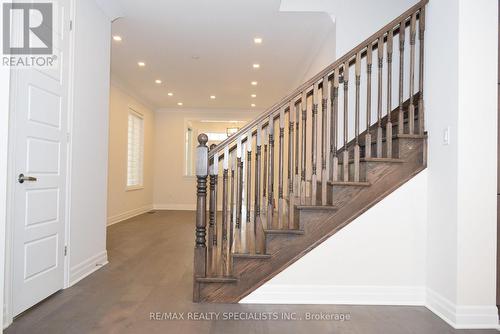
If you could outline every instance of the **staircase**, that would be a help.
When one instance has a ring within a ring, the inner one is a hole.
[[[193,300],[199,302],[236,303],[355,219],[426,167],[427,143],[424,122],[423,84],[425,0],[415,5],[233,135],[209,151],[206,135],[200,134],[196,161],[197,189],[196,239],[194,259]],[[207,178],[211,182],[207,190]]]

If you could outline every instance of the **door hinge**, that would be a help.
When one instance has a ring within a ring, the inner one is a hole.
[[[69,22],[69,30],[72,31],[73,29],[73,22],[71,19]]]
[[[67,246],[64,246],[64,256],[67,256]]]
[[[70,142],[71,138],[71,135],[68,131],[66,135],[67,135],[67,142]]]

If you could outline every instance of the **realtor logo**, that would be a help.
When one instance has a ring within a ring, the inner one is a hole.
[[[43,2],[17,3],[8,2],[3,4],[2,8],[3,12],[3,29],[2,40],[3,49],[2,66],[16,67],[20,68],[43,67],[55,67],[57,58],[53,53],[54,49],[54,36],[53,25],[55,21],[52,2],[45,1]]]
[[[35,54],[39,55],[46,54],[52,54],[53,50],[53,3],[3,3],[3,54],[20,55]],[[19,41],[13,41],[13,36],[11,33],[11,28],[13,25],[12,18],[19,18],[22,22],[22,35]],[[16,45],[22,42],[20,46]]]

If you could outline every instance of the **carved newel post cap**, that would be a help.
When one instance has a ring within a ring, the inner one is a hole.
[[[208,137],[205,133],[201,133],[198,137],[198,141],[201,146],[206,146],[206,144],[208,141]]]

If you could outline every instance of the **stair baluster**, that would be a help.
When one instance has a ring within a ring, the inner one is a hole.
[[[295,161],[295,166],[294,189],[294,197],[296,198],[300,197],[300,187],[299,166],[299,150],[300,140],[299,136],[300,132],[299,133],[300,111],[300,104],[296,103],[296,101],[294,102],[295,106],[295,153],[294,157]]]
[[[344,182],[349,182],[349,162],[348,139],[348,129],[349,111],[348,107],[349,95],[348,91],[349,83],[349,59],[344,63],[343,70],[343,78],[344,98],[343,113],[344,111],[343,122],[343,165],[343,169],[342,173]]]
[[[376,158],[382,158],[382,152],[383,148],[382,138],[383,134],[382,133],[382,99],[383,77],[383,65],[384,43],[384,37],[385,36],[381,35],[378,40],[377,46],[378,62],[378,82],[377,89],[378,87],[377,120],[377,126],[376,149]]]
[[[321,158],[322,164],[321,184],[322,186],[321,191],[322,205],[327,205],[327,190],[329,177],[330,163],[330,155],[329,151],[330,143],[330,123],[329,125],[330,117],[330,98],[329,77],[327,73],[323,78],[322,85],[322,142],[321,146],[322,150]]]
[[[243,172],[242,149],[242,141],[240,136],[238,139],[236,151],[237,162],[236,166],[237,170],[236,181],[236,187],[237,191],[236,196],[236,217],[235,234],[234,238],[235,242],[234,249],[236,253],[241,252],[241,231],[242,213],[243,205],[242,207],[243,189]]]
[[[230,231],[229,236],[230,237],[229,244],[229,250],[228,254],[230,259],[234,248],[234,232],[235,228],[234,227],[236,223],[236,213],[237,211],[236,206],[235,199],[237,192],[236,181],[237,183],[236,172],[236,154],[234,153],[230,156],[231,166],[231,191],[230,198],[231,196],[230,213],[230,222],[229,227]],[[228,262],[230,273],[232,268],[232,264],[231,261]]]
[[[422,7],[420,11],[419,24],[419,91],[418,110],[419,134],[424,136],[424,128],[425,130],[424,122],[425,118],[424,109],[424,102],[423,98],[424,90],[424,44],[425,22],[425,7]]]
[[[294,150],[293,148],[295,135],[294,131],[295,109],[295,102],[292,100],[289,105],[289,125],[288,148],[288,166],[287,170],[288,174],[288,205],[287,209],[288,215],[288,224],[287,228],[293,228],[294,188],[294,174],[293,163],[294,159],[293,154]]]
[[[270,229],[274,229],[275,228],[273,219],[274,215],[274,195],[273,191],[274,181],[274,118],[272,114],[269,118],[268,128],[269,138],[269,155],[268,178],[268,191],[267,228]]]
[[[410,77],[409,75],[410,80],[409,87],[410,94],[409,117],[408,115],[409,120],[408,125],[409,123],[409,134],[413,136],[415,127],[414,120],[415,116],[414,93],[415,59],[415,50],[416,28],[416,13],[414,13],[411,18],[410,29]]]
[[[339,87],[339,70],[335,68],[334,73],[333,88],[332,111],[331,117],[332,137],[332,175],[331,179],[335,182],[338,181],[339,177],[338,149],[338,105],[339,93],[338,95]]]
[[[221,261],[223,276],[230,276],[229,267],[229,258],[230,254],[228,250],[228,223],[229,219],[228,206],[228,172],[229,152],[229,148],[227,145],[224,149],[223,172],[223,183],[222,187],[223,191],[222,198],[222,234],[221,257]]]
[[[317,81],[314,85],[312,99],[312,139],[311,143],[312,147],[311,151],[312,153],[312,158],[311,195],[311,204],[316,206],[317,196],[317,166],[318,134],[318,93],[319,85]]]
[[[284,107],[280,109],[279,124],[279,147],[278,160],[279,158],[278,165],[278,228],[282,229],[284,225],[284,200],[283,196],[284,166],[284,134],[285,114]]]
[[[261,166],[261,152],[262,130],[262,126],[260,123],[257,128],[256,141],[255,166],[255,187],[254,222],[254,231],[255,249],[255,253],[257,254],[261,253],[262,239],[261,241],[262,229],[262,225],[260,209],[261,207],[260,202],[261,196],[260,198]]]
[[[404,59],[405,41],[406,19],[401,21],[399,28],[399,61],[399,101],[398,124],[398,134],[400,135],[404,133],[404,112],[403,108],[404,98]]]
[[[214,264],[213,243],[214,230],[215,214],[216,214],[215,209],[215,176],[213,170],[213,161],[209,167],[209,195],[210,193],[209,200],[209,224],[207,246],[207,276],[209,277],[214,276],[215,269],[213,265]]]
[[[252,253],[255,248],[255,242],[253,224],[251,224],[251,196],[252,184],[251,180],[252,170],[251,166],[252,166],[251,160],[252,152],[252,131],[253,130],[249,129],[247,135],[246,148],[247,148],[246,171],[246,180],[245,184],[246,188],[246,234],[246,252]]]
[[[355,135],[354,158],[354,182],[360,182],[360,149],[359,142],[360,120],[360,85],[361,63],[361,54],[359,51],[356,56],[355,71]]]
[[[367,75],[367,92],[366,123],[365,147],[365,155],[364,153],[365,158],[371,158],[372,156],[371,150],[372,142],[370,129],[371,125],[371,108],[372,96],[371,92],[372,86],[371,88],[372,76],[372,50],[373,46],[371,42],[367,48],[367,65],[366,69]]]
[[[262,194],[263,200],[263,206],[262,204],[263,213],[267,216],[267,180],[268,174],[267,176],[268,170],[268,143],[267,128],[263,128],[262,139],[264,143],[264,155],[263,172],[263,176],[262,180],[263,188]],[[267,219],[266,221],[266,228],[267,226]]]
[[[302,134],[301,139],[301,174],[300,195],[300,203],[305,206],[306,192],[306,142],[307,120],[307,92],[304,90],[302,93],[301,101],[302,115],[301,130]]]
[[[215,211],[214,222],[213,243],[215,251],[215,257],[213,263],[213,267],[215,271],[217,276],[222,276],[222,268],[220,264],[221,260],[221,241],[219,238],[219,226],[222,230],[220,218],[218,220],[218,200],[219,194],[218,196],[219,172],[219,153],[215,153],[214,158],[213,171],[214,169],[215,178],[214,182],[215,188],[215,208],[214,206]]]
[[[392,65],[393,43],[393,33],[392,29],[388,32],[387,39],[387,112],[386,135],[386,158],[392,158],[392,124],[391,120],[392,102]]]

